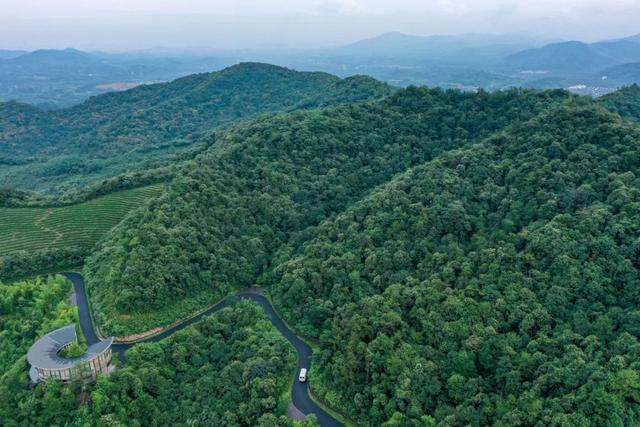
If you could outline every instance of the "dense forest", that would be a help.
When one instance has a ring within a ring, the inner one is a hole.
[[[416,425],[426,414],[444,425],[634,425],[640,422],[640,288],[639,259],[640,202],[640,130],[593,106],[568,104],[551,110],[533,120],[516,126],[477,145],[448,153],[429,163],[407,171],[332,220],[321,225],[293,258],[277,267],[270,288],[283,313],[300,331],[320,338],[322,348],[314,377],[327,399],[367,425]]]
[[[81,104],[62,110],[45,112],[30,106],[14,102],[0,103],[0,181],[0,186],[45,191],[73,189],[106,177],[168,163],[173,155],[189,149],[200,140],[192,136],[221,126],[271,112],[340,104],[378,98],[393,92],[390,87],[369,77],[359,76],[343,79],[324,73],[299,72],[265,64],[243,63],[218,72],[192,75],[167,83],[140,86],[127,91],[96,96]]]
[[[168,323],[238,287],[259,283],[269,289],[277,306],[295,328],[320,340],[321,349],[310,381],[323,398],[366,426],[442,423],[446,425],[630,425],[640,420],[638,346],[638,218],[640,128],[588,99],[572,97],[564,92],[512,91],[488,94],[409,88],[379,102],[268,117],[220,136],[206,153],[186,165],[171,184],[168,192],[121,223],[88,262],[87,271],[91,299],[102,327],[115,334],[125,334]],[[615,106],[629,102],[629,95],[608,101]]]
[[[308,228],[349,206],[373,188],[410,167],[428,160],[444,151],[465,145],[519,121],[530,119],[545,108],[568,99],[566,92],[540,92],[515,90],[491,94],[484,92],[476,94],[412,88],[379,102],[268,117],[221,136],[197,161],[187,163],[163,195],[151,201],[148,208],[136,211],[115,228],[87,263],[86,276],[90,284],[89,293],[97,319],[106,332],[119,335],[139,332],[174,321],[228,293],[234,287],[249,286],[275,261],[272,256],[281,245],[292,239],[303,239]]]
[[[21,250],[9,253],[0,257],[0,281],[6,281],[26,278],[38,274],[48,272],[58,272],[68,269],[81,268],[85,259],[91,252],[91,247],[70,245],[65,247],[49,248],[44,248],[32,250]]]
[[[294,423],[284,415],[288,401],[287,390],[294,370],[296,356],[289,344],[275,329],[259,307],[249,302],[239,303],[161,342],[138,345],[127,353],[127,363],[107,378],[101,376],[97,382],[76,379],[65,385],[54,381],[38,386],[34,391],[28,388],[27,364],[24,355],[35,339],[47,332],[78,320],[76,312],[66,301],[72,288],[62,276],[45,281],[41,279],[0,286],[0,327],[0,423],[4,426],[38,426],[67,425],[71,426],[208,425],[276,427],[291,427]],[[313,418],[295,424],[300,427],[317,425]]]
[[[640,86],[636,84],[626,87],[598,99],[599,103],[609,110],[619,114],[620,116],[638,121],[640,121]]]
[[[61,276],[42,278],[8,284],[0,284],[0,375],[8,370],[16,361],[24,356],[31,345],[41,336],[50,331],[77,321],[77,311],[67,303],[67,299],[71,293],[71,284]]]
[[[72,189],[62,194],[44,194],[37,192],[5,187],[0,189],[0,207],[10,208],[19,207],[58,207],[81,203],[101,196],[108,195],[123,190],[141,187],[168,181],[172,178],[178,165],[166,165],[168,166],[122,174],[95,182],[94,184]]]

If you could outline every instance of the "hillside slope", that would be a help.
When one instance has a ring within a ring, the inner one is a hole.
[[[235,287],[249,286],[275,262],[273,255],[281,245],[293,239],[303,239],[307,228],[345,209],[375,187],[410,167],[430,159],[444,151],[456,148],[485,137],[515,122],[529,119],[542,110],[569,97],[565,92],[539,92],[517,91],[469,94],[459,92],[410,88],[382,101],[340,108],[288,114],[263,119],[230,133],[222,134],[198,160],[187,164],[165,194],[151,203],[148,209],[138,211],[118,226],[88,263],[86,270],[92,306],[104,330],[117,335],[123,335],[170,323],[215,300]]]
[[[618,114],[623,117],[635,120],[640,122],[640,87],[636,84],[631,86],[623,88],[617,91],[597,99],[599,103],[609,110]]]
[[[280,310],[296,329],[320,338],[321,349],[311,381],[324,397],[366,426],[395,425],[483,425],[636,425],[640,420],[640,322],[640,266],[638,234],[640,230],[640,127],[592,105],[571,104],[550,110],[534,120],[513,127],[477,145],[451,152],[402,174],[332,220],[323,223],[299,251],[294,244],[288,251],[295,256],[275,268],[275,274],[266,281]]]
[[[141,86],[124,92],[112,93],[94,97],[79,105],[60,111],[44,112],[15,102],[0,104],[0,159],[11,159],[16,164],[0,171],[0,186],[13,186],[25,189],[51,190],[61,184],[81,184],[103,177],[156,165],[164,161],[172,154],[189,148],[195,142],[190,136],[227,124],[247,119],[265,113],[294,109],[303,106],[307,108],[379,97],[390,94],[393,90],[385,84],[358,77],[342,80],[326,73],[304,73],[265,64],[245,63],[214,73],[192,75],[168,83]]]

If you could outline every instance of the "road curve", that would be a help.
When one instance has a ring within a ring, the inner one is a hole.
[[[112,349],[119,357],[122,362],[126,362],[126,351],[138,343],[145,342],[157,342],[195,323],[229,305],[240,299],[248,299],[258,304],[264,311],[277,330],[291,343],[298,353],[298,365],[292,389],[292,400],[295,406],[306,415],[315,414],[321,426],[326,427],[337,427],[343,425],[322,409],[309,397],[308,384],[299,382],[296,377],[301,368],[311,369],[312,353],[312,348],[289,329],[283,320],[279,317],[266,297],[258,293],[248,291],[238,293],[236,297],[227,298],[204,312],[157,335],[133,343],[123,344],[113,344]],[[73,283],[77,301],[81,329],[90,345],[100,341],[96,334],[90,313],[83,277],[78,273],[63,273]]]

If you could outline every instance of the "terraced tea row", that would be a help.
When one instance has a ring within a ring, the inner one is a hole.
[[[30,251],[44,248],[74,246],[90,246],[96,243],[104,233],[120,222],[127,212],[159,193],[162,188],[162,184],[158,184],[106,195],[80,204],[61,207],[45,208],[0,208],[0,256],[22,250]]]

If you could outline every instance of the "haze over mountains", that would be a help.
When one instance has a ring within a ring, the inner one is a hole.
[[[125,53],[83,52],[74,49],[26,51],[0,51],[0,100],[17,100],[46,108],[58,108],[73,105],[91,96],[109,91],[128,89],[138,84],[170,80],[193,73],[218,70],[242,61],[260,61],[307,71],[324,71],[343,77],[359,74],[366,74],[400,87],[413,84],[472,90],[480,87],[491,90],[514,86],[541,88],[568,88],[582,94],[601,95],[620,86],[640,82],[640,35],[588,44],[578,41],[555,41],[519,35],[494,35],[474,34],[443,36],[420,36],[389,32],[376,37],[329,49],[298,50],[193,51],[185,53],[160,49]]]
[[[539,48],[530,49],[511,55],[506,58],[508,64],[515,67],[522,68],[529,67],[535,69],[544,69],[552,71],[589,72],[595,72],[611,66],[640,61],[640,38],[637,36],[624,39],[602,41],[589,44],[577,41],[572,41],[548,44]]]
[[[91,96],[115,90],[127,89],[138,84],[170,80],[189,74],[219,69],[228,64],[201,55],[197,56],[182,55],[172,58],[141,53],[135,54],[112,54],[97,52],[88,53],[73,49],[56,50],[52,49],[44,49],[31,52],[11,51],[0,51],[0,100],[17,100],[46,108],[57,108],[69,106],[79,103]]]

